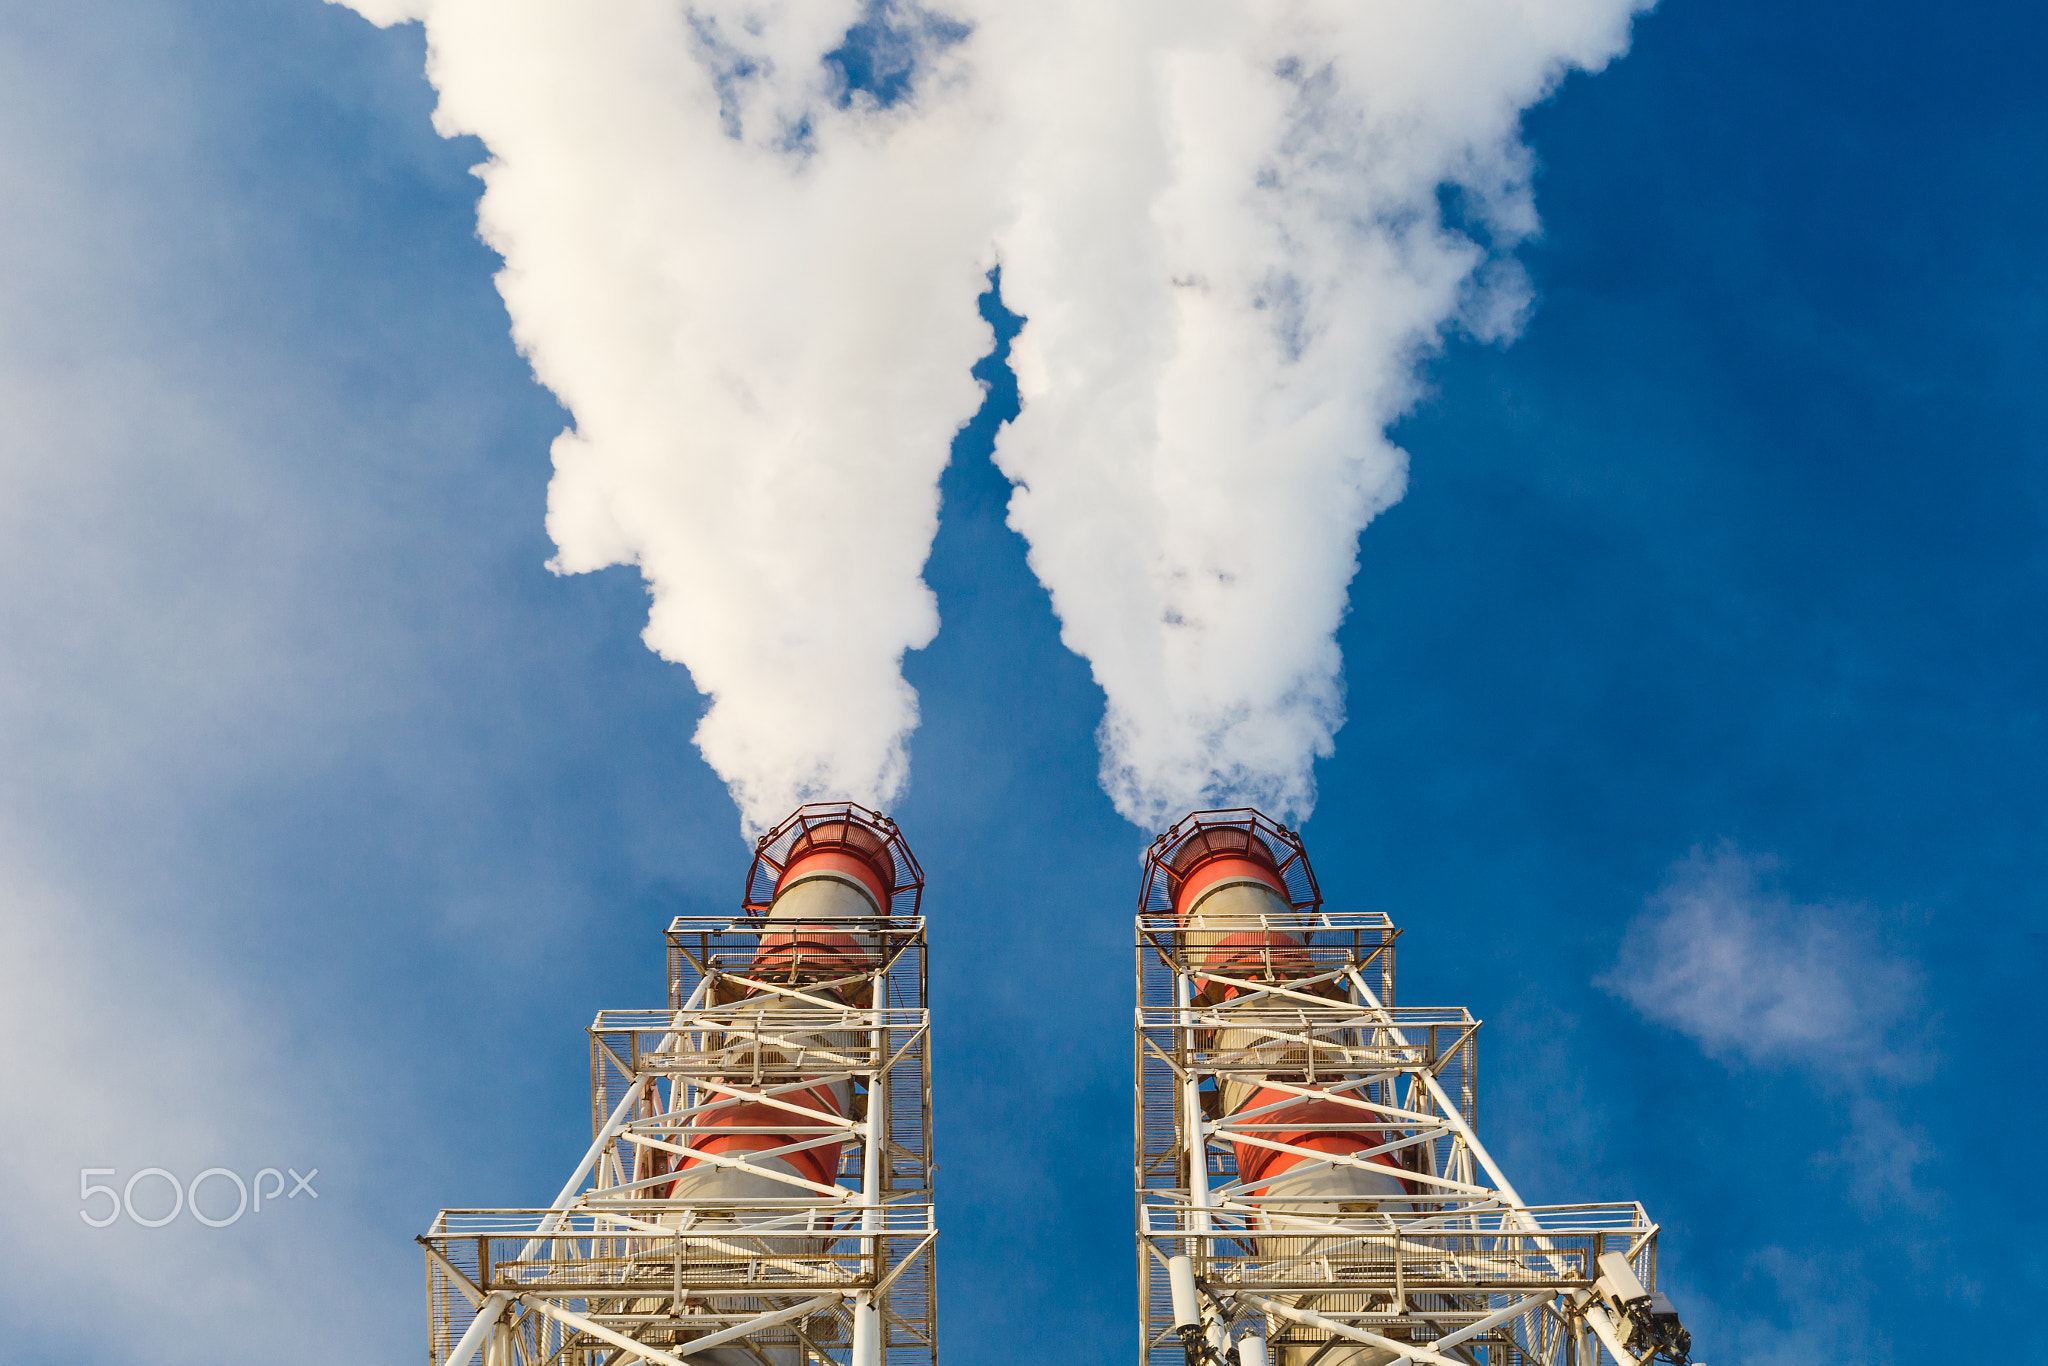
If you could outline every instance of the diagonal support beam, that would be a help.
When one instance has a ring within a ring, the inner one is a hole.
[[[686,1366],[681,1357],[697,1353],[810,1314],[836,1301],[837,1295],[818,1296],[789,1307],[762,1314],[708,1335],[676,1346],[674,1355],[640,1342],[583,1316],[532,1295],[521,1295],[518,1300],[531,1311],[554,1319],[569,1327],[632,1353],[659,1366]]]
[[[1467,1366],[1467,1364],[1433,1350],[1387,1338],[1322,1315],[1239,1290],[1235,1295],[1236,1300],[1266,1313],[1367,1345],[1394,1352],[1408,1360],[1434,1363],[1438,1366]]]
[[[842,1200],[852,1200],[859,1193],[845,1187],[819,1183],[784,1172],[754,1165],[746,1161],[628,1132],[618,1135],[623,1141],[698,1160],[714,1166],[739,1170]],[[785,1146],[757,1156],[776,1156],[822,1146],[840,1141],[838,1134]]]
[[[416,1235],[415,1241],[425,1249],[427,1255],[442,1271],[456,1288],[474,1305],[480,1306],[487,1297],[485,1292],[452,1264],[441,1251],[424,1237]]]
[[[1493,1196],[1495,1191],[1442,1177],[1355,1159],[1339,1154],[1326,1153],[1247,1134],[1232,1133],[1231,1142],[1314,1159],[1334,1165],[1355,1168],[1483,1198]]]
[[[465,1332],[452,1348],[446,1360],[448,1366],[467,1366],[470,1360],[482,1347],[486,1336],[502,1317],[513,1300],[509,1294],[501,1291],[491,1295],[479,1307],[476,1315]]]
[[[1544,1291],[1528,1297],[1437,1340],[1435,1346],[1439,1349],[1453,1346],[1477,1337],[1504,1323],[1538,1309],[1556,1296],[1556,1291]],[[1406,1358],[1389,1366],[1406,1366]]]

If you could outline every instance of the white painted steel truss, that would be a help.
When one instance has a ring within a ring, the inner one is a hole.
[[[668,929],[670,1008],[601,1012],[590,1029],[593,1144],[548,1210],[444,1210],[420,1240],[427,1253],[431,1366],[467,1366],[481,1351],[483,1366],[746,1366],[935,1366],[936,1333],[929,1057],[922,916],[882,916],[812,921],[742,917],[677,918]],[[669,1189],[681,1170],[742,1172],[749,1179],[743,1198],[676,1198]],[[762,951],[764,934],[783,938],[832,937],[829,971]],[[846,1115],[797,1102],[836,1086],[852,1099]],[[766,1133],[787,1141],[761,1151],[713,1141]],[[830,1183],[804,1177],[796,1168],[831,1167]]]
[[[1587,1366],[1610,1361],[1642,1366],[1660,1357],[1648,1294],[1655,1289],[1658,1230],[1637,1203],[1530,1207],[1512,1187],[1474,1131],[1478,1021],[1463,1009],[1392,1006],[1395,928],[1385,916],[1313,910],[1257,927],[1306,942],[1305,950],[1266,954],[1258,973],[1234,959],[1235,976],[1191,944],[1174,915],[1150,914],[1137,918],[1136,1151],[1141,1366],[1178,1366],[1258,1337],[1272,1366],[1427,1362],[1442,1366]],[[1291,1178],[1348,1165],[1399,1178],[1409,1193],[1384,1200],[1307,1201],[1238,1179],[1239,1149],[1292,1154]],[[1203,1332],[1192,1345],[1176,1328],[1169,1264],[1191,1258]],[[1317,1131],[1377,1133],[1381,1143],[1338,1155],[1301,1146]],[[1624,1306],[1601,1256],[1618,1253],[1644,1293]],[[1222,1115],[1224,1087],[1242,1095],[1249,1083],[1283,1098]],[[1320,1123],[1274,1121],[1301,1099],[1315,1100]]]

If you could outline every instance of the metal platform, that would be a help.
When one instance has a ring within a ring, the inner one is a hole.
[[[690,1366],[855,1366],[856,1315],[870,1305],[880,1314],[876,1366],[936,1366],[935,1252],[924,919],[912,914],[814,921],[753,915],[675,918],[666,933],[671,1001],[665,1009],[601,1011],[590,1028],[592,1145],[550,1209],[442,1211],[419,1242],[427,1249],[431,1366],[465,1363],[481,1347],[485,1366],[620,1366],[637,1361]],[[676,1198],[677,1177],[714,1166],[756,1177],[745,1199]],[[784,1146],[736,1155],[704,1144],[772,1130],[730,1123],[736,1107],[765,1107]],[[850,1113],[836,1116],[793,1100],[841,1084],[851,1097]],[[820,1165],[836,1147],[830,1182],[793,1174],[788,1163],[801,1155]],[[806,957],[763,947],[790,941],[828,944]]]
[[[1224,926],[1242,942],[1280,944],[1279,951],[1235,948],[1224,965],[1198,912],[1183,925],[1152,891],[1136,925],[1137,985],[1135,1159],[1140,1293],[1139,1366],[1182,1366],[1204,1350],[1176,1330],[1168,1261],[1190,1257],[1210,1342],[1261,1338],[1273,1366],[1427,1362],[1445,1366],[1578,1366],[1657,1359],[1633,1323],[1608,1310],[1598,1293],[1601,1254],[1620,1254],[1647,1290],[1656,1288],[1657,1228],[1636,1203],[1535,1208],[1522,1200],[1476,1135],[1479,1021],[1464,1009],[1393,1006],[1395,928],[1383,914],[1323,911],[1304,860],[1299,908],[1263,924],[1235,916]],[[1290,1178],[1345,1165],[1399,1179],[1400,1196],[1341,1202],[1261,1195],[1262,1184],[1239,1179],[1239,1153],[1288,1153]],[[1378,1133],[1385,1142],[1368,1150],[1334,1154],[1304,1146],[1317,1130]],[[1287,1098],[1224,1115],[1224,1086],[1241,1095],[1253,1088]],[[1312,1099],[1323,1123],[1261,1123],[1275,1111]]]

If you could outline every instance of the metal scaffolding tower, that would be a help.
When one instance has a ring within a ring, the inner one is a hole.
[[[1639,1204],[1529,1206],[1476,1135],[1477,1020],[1462,1008],[1395,1006],[1395,927],[1382,913],[1325,911],[1299,837],[1251,810],[1193,814],[1153,845],[1137,921],[1136,1156],[1141,1366],[1397,1366],[1686,1362],[1690,1343],[1657,1286],[1657,1229]]]
[[[425,1235],[432,1366],[466,1366],[480,1350],[484,1366],[935,1366],[936,1325],[929,1054],[920,870],[891,821],[844,803],[806,807],[761,840],[739,916],[676,918],[667,929],[668,1008],[601,1011],[590,1029],[592,1143],[551,1207],[544,1210],[443,1210]],[[869,863],[890,871],[883,879],[843,872]]]

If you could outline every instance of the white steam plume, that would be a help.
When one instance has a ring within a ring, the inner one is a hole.
[[[344,0],[376,21],[425,20],[443,133],[478,133],[491,151],[480,218],[521,347],[576,420],[556,444],[548,523],[564,573],[637,563],[654,594],[646,640],[713,699],[696,739],[754,827],[813,794],[887,801],[902,784],[917,704],[899,662],[937,629],[933,600],[919,577],[936,525],[936,485],[950,438],[979,401],[968,369],[989,343],[973,302],[999,253],[1007,302],[1029,319],[1012,353],[1026,404],[996,453],[1018,488],[1010,511],[1075,649],[1105,690],[1103,783],[1127,818],[1153,827],[1196,804],[1250,801],[1297,820],[1314,806],[1313,768],[1343,721],[1338,628],[1364,524],[1403,494],[1406,461],[1384,430],[1416,398],[1418,364],[1453,325],[1490,340],[1513,334],[1529,297],[1510,251],[1537,229],[1519,118],[1572,68],[1597,68],[1623,49],[1638,0],[948,0],[953,18],[891,0]],[[911,97],[885,106],[847,87],[828,59],[858,22],[911,74]]]
[[[1003,297],[1027,322],[1012,352],[1025,406],[997,443],[998,463],[1018,486],[1010,510],[1074,650],[1089,659],[1108,704],[1101,732],[1104,785],[1125,817],[1154,829],[1193,806],[1248,801],[1297,819],[1314,806],[1313,758],[1328,755],[1343,717],[1338,628],[1363,526],[1404,493],[1405,458],[1383,432],[1417,396],[1417,364],[1454,324],[1488,340],[1513,334],[1530,295],[1506,251],[1537,230],[1519,118],[1572,68],[1597,68],[1623,50],[1637,0],[1228,0],[1176,3],[985,2],[981,51],[1003,55],[1018,217],[1002,239]],[[1491,249],[1447,221],[1438,197],[1446,185]]]
[[[556,442],[547,521],[561,573],[637,564],[653,598],[644,640],[712,699],[695,739],[755,830],[813,795],[887,803],[903,784],[918,701],[899,671],[903,651],[927,644],[938,627],[934,600],[919,576],[937,526],[937,484],[953,436],[982,398],[969,370],[992,342],[975,304],[993,260],[994,202],[974,154],[985,119],[963,65],[962,30],[917,9],[863,7],[861,0],[344,0],[375,23],[425,22],[440,133],[478,135],[488,148],[480,234],[506,261],[498,280],[520,349],[575,420]],[[886,27],[885,46],[916,73],[909,95],[886,106],[846,86],[827,59],[865,15]]]

